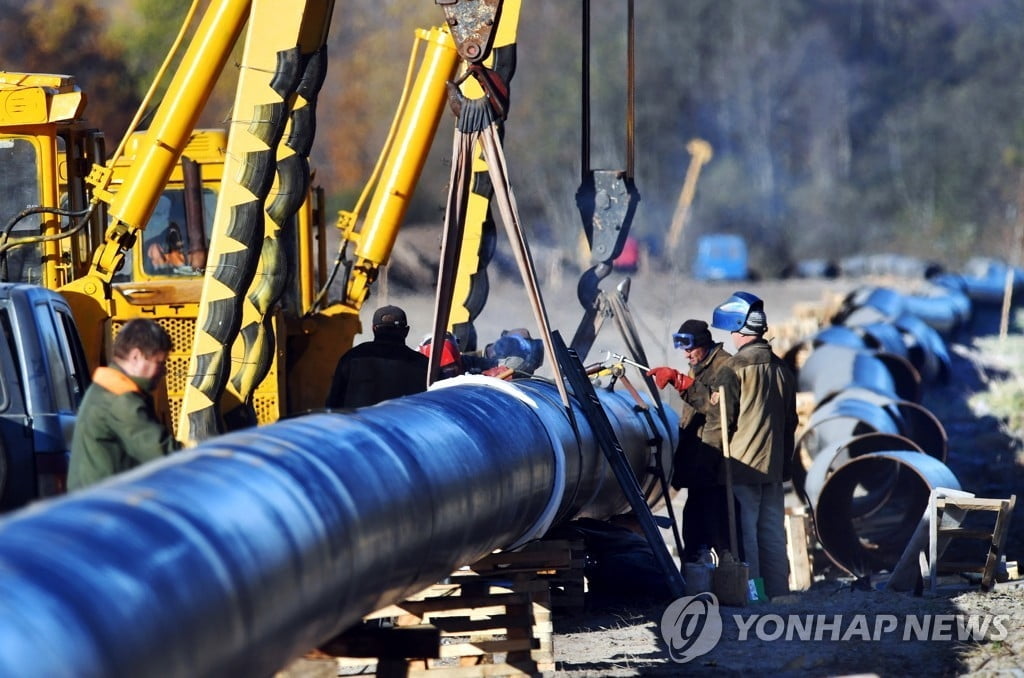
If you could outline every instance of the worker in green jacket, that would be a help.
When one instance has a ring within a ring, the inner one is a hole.
[[[156,416],[151,393],[163,379],[172,342],[166,331],[156,322],[146,319],[133,319],[124,325],[114,339],[112,365],[97,368],[80,406],[73,435],[67,484],[69,490],[76,490],[170,453],[178,448],[178,443]]]

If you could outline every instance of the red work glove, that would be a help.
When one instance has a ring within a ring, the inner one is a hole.
[[[649,370],[646,375],[653,377],[657,387],[661,389],[670,384],[680,393],[690,387],[695,382],[692,378],[669,367],[657,367]]]

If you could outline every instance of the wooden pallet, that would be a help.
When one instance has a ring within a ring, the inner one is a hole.
[[[583,540],[541,540],[512,551],[496,553],[451,574],[446,583],[433,585],[400,603],[383,608],[364,617],[363,623],[308,655],[277,678],[356,674],[363,676],[421,676],[427,678],[474,678],[478,676],[540,676],[554,671],[552,610],[582,611],[585,592]]]
[[[550,590],[551,611],[572,614],[581,613],[584,607],[586,586],[584,570],[586,557],[583,540],[541,540],[528,544],[518,550],[494,553],[467,567],[453,573],[452,577],[477,576],[499,581],[506,581],[512,590],[522,590],[521,585],[537,580],[546,583]]]
[[[540,676],[554,668],[552,637],[553,632],[546,586],[536,585],[536,591],[517,592],[501,586],[464,586],[457,584],[436,584],[400,603],[388,606],[366,616],[362,625],[327,643],[307,659],[330,660],[339,674],[353,673],[381,678],[404,676],[427,678],[465,678],[509,676]],[[431,631],[435,634],[434,644],[423,641]],[[378,628],[383,620],[390,628]],[[373,642],[366,643],[366,636],[373,636]]]

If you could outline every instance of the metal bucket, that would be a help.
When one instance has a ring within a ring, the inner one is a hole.
[[[698,562],[684,563],[685,594],[690,595],[696,595],[703,592],[709,592],[713,590],[713,584],[715,569],[713,565]]]
[[[734,560],[730,554],[723,554],[718,566],[714,571],[713,579],[714,583],[714,593],[718,598],[721,605],[742,607],[747,605],[749,597],[749,569],[748,564]]]

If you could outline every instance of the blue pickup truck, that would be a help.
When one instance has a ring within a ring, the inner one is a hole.
[[[708,234],[700,237],[697,244],[697,250],[692,274],[695,279],[708,281],[719,280],[747,280],[750,276],[747,245],[742,236],[730,234]]]
[[[8,511],[24,505],[33,500],[65,492],[71,438],[76,411],[90,379],[86,359],[69,305],[59,293],[38,286],[21,283],[0,283],[0,326],[3,336],[0,346],[0,511]]]

